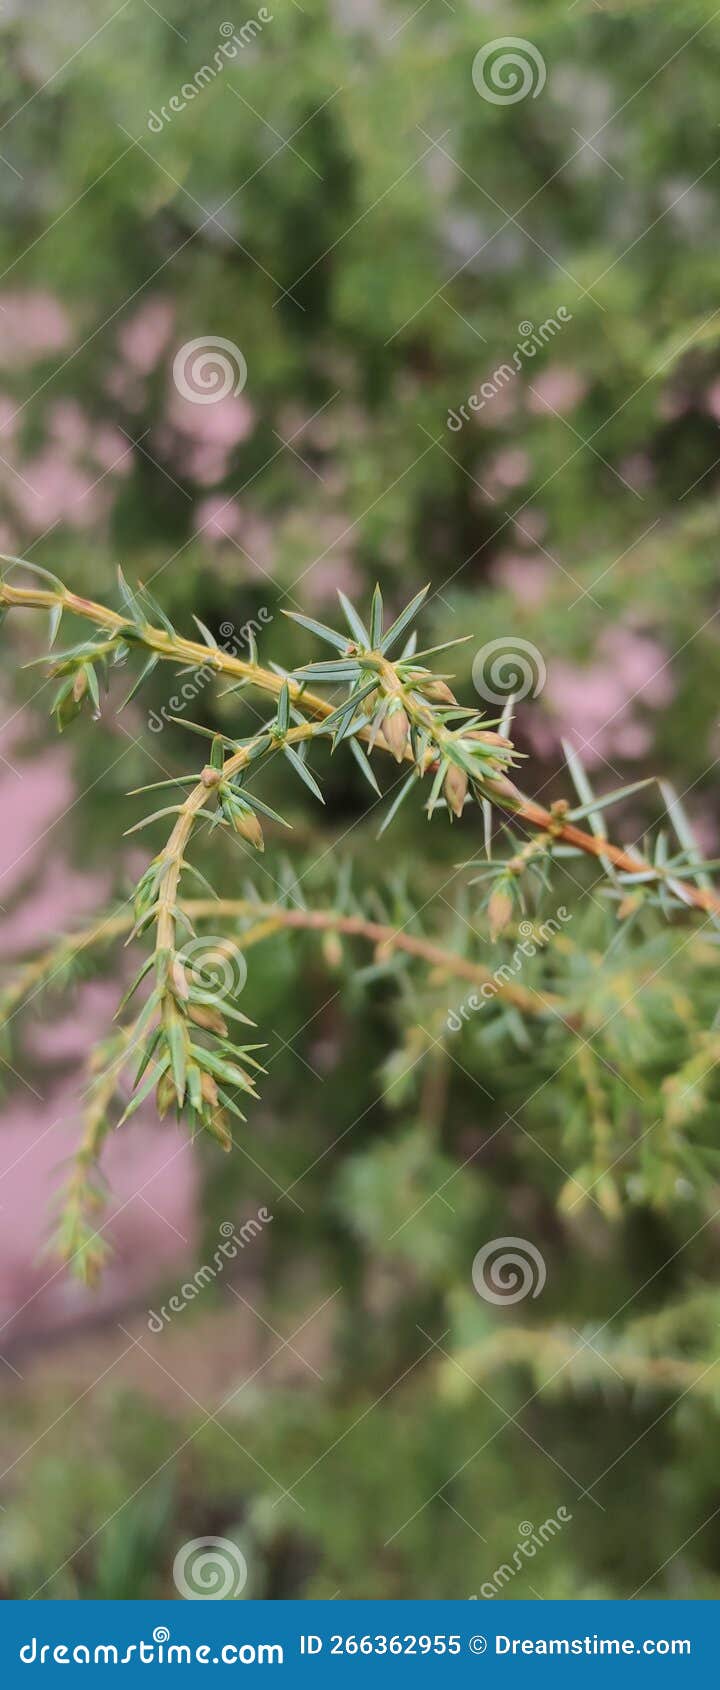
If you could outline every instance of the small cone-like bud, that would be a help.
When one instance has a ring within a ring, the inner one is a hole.
[[[236,833],[253,845],[260,852],[264,852],[264,838],[260,822],[255,814],[249,810],[235,811],[233,813],[233,825]]]
[[[488,912],[491,939],[494,941],[506,927],[512,915],[512,899],[509,893],[502,888],[498,888],[492,894],[489,901]]]
[[[574,1176],[568,1179],[562,1188],[557,1199],[557,1204],[561,1215],[579,1219],[578,1211],[582,1208],[589,1206],[588,1188],[596,1178],[593,1167],[581,1167]]]
[[[205,1101],[215,1107],[217,1107],[219,1102],[217,1087],[213,1076],[206,1071],[203,1071],[201,1077],[201,1087],[202,1095]]]
[[[74,679],[72,691],[72,696],[75,703],[79,704],[85,695],[88,687],[87,676],[84,668],[80,668],[77,672]]]
[[[465,771],[450,763],[444,781],[444,795],[451,811],[459,818],[462,814],[464,803],[468,788],[468,777]]]
[[[643,900],[642,893],[638,891],[627,895],[620,901],[617,911],[617,918],[621,921],[628,919],[641,904]]]
[[[599,1206],[609,1220],[613,1222],[617,1221],[622,1211],[622,1205],[616,1184],[612,1177],[606,1175],[595,1181],[595,1194]]]
[[[101,1282],[102,1268],[102,1262],[86,1252],[84,1260],[81,1265],[81,1271],[86,1285],[92,1290],[97,1290]]]
[[[467,736],[481,742],[511,750],[513,749],[513,742],[506,737],[492,730],[473,729],[468,731]]]
[[[408,718],[404,709],[401,705],[387,713],[383,721],[383,735],[397,762],[401,762],[403,758],[407,744],[409,727]]]
[[[227,1037],[228,1030],[226,1022],[218,1010],[210,1006],[195,1004],[189,1004],[188,1009],[189,1019],[195,1024],[208,1031],[212,1031],[222,1037]]]
[[[457,698],[445,681],[439,678],[434,678],[431,682],[427,683],[424,688],[425,695],[430,701],[452,705],[457,704]]]
[[[159,1081],[156,1091],[156,1104],[160,1118],[164,1118],[168,1110],[176,1102],[176,1095],[174,1083],[169,1072],[165,1072]]]
[[[205,1124],[216,1139],[224,1151],[229,1152],[232,1147],[232,1137],[229,1129],[227,1113],[219,1108],[214,1110]]]
[[[185,967],[180,957],[176,955],[173,958],[170,969],[170,978],[174,995],[183,1001],[187,1001],[189,996],[189,989]]]
[[[76,716],[80,707],[79,703],[75,699],[72,689],[64,697],[56,707],[55,712],[58,727],[61,732]]]
[[[341,941],[337,933],[333,931],[328,931],[323,936],[322,947],[326,962],[330,968],[335,969],[340,967],[343,957],[343,949]]]
[[[209,789],[215,787],[220,784],[223,778],[222,771],[213,767],[212,765],[206,765],[201,772],[201,780],[204,786]]]
[[[491,778],[487,778],[485,783],[489,791],[495,793],[501,798],[510,798],[522,803],[522,796],[517,787],[503,774],[499,774]]]

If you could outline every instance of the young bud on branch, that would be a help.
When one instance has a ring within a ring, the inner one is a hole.
[[[391,705],[383,720],[382,729],[385,740],[398,763],[402,761],[407,745],[409,725],[406,712],[402,705],[397,703]]]
[[[444,794],[449,808],[457,817],[461,817],[468,788],[468,777],[464,770],[459,769],[456,765],[450,764],[446,773],[444,783]]]
[[[444,704],[451,706],[457,704],[456,696],[444,680],[438,678],[424,684],[423,689],[424,695],[429,701]]]
[[[205,1101],[216,1108],[219,1102],[217,1087],[214,1078],[207,1071],[203,1071],[201,1077],[201,1087],[202,1095]]]
[[[232,1145],[232,1137],[228,1125],[228,1119],[224,1110],[219,1108],[214,1110],[206,1123],[210,1131],[225,1152],[230,1152]]]
[[[491,938],[494,942],[507,926],[512,914],[512,899],[509,893],[499,886],[491,895],[488,906],[488,913]]]
[[[219,1011],[210,1006],[190,1003],[188,1007],[188,1016],[193,1023],[205,1030],[214,1032],[223,1038],[227,1037],[228,1031],[227,1024]]]
[[[173,957],[170,969],[170,979],[174,995],[185,1003],[189,996],[189,987],[185,968],[179,956]]]
[[[161,1077],[156,1090],[156,1102],[158,1113],[161,1119],[165,1117],[169,1108],[176,1103],[176,1089],[170,1073],[166,1072]]]
[[[236,833],[247,841],[260,852],[264,852],[264,838],[261,825],[256,815],[248,810],[234,810],[233,815],[233,826]]]
[[[493,730],[472,729],[467,732],[467,737],[474,739],[480,742],[510,750],[513,750],[513,742],[509,739]]]
[[[490,793],[497,795],[501,799],[507,798],[522,805],[523,801],[522,796],[517,787],[504,775],[500,774],[491,777],[487,777],[484,783]]]

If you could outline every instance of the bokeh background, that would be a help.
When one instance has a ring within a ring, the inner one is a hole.
[[[5,2],[0,20],[0,544],[98,599],[114,595],[116,570],[148,583],[180,628],[265,621],[260,657],[290,664],[318,653],[280,613],[293,608],[333,621],[337,587],[364,603],[377,579],[393,612],[430,580],[422,644],[472,634],[451,656],[458,691],[472,698],[472,657],[491,640],[522,639],[541,656],[544,681],[517,711],[526,789],[547,801],[569,791],[560,740],[570,738],[598,792],[660,772],[673,782],[704,850],[717,852],[720,321],[718,255],[720,27],[710,1],[499,5],[442,0],[273,0],[262,17],[177,1]],[[187,1539],[216,1533],[242,1546],[252,1596],[473,1596],[508,1562],[501,1596],[718,1596],[718,1261],[716,951],[678,944],[676,956],[609,951],[615,915],[593,892],[596,872],[568,863],[554,897],[576,912],[565,946],[583,1037],[497,1014],[448,1038],[445,1018],[462,992],[355,946],[280,935],[254,953],[246,1003],[268,1044],[263,1096],[230,1158],[144,1111],[107,1148],[112,1258],[99,1289],[86,1289],[45,1250],[66,1162],[79,1138],[88,1048],[108,1030],[128,963],[118,946],[12,1016],[0,1145],[1,1593],[6,1596],[173,1596],[172,1560]],[[180,727],[152,727],[174,688],[164,666],[126,710],[55,738],[44,669],[22,669],[44,649],[37,621],[18,612],[3,632],[0,931],[7,980],[20,959],[124,897],[161,835],[121,838],[139,813],[127,790],[195,765],[196,748]],[[226,896],[286,891],[327,908],[348,875],[368,916],[427,926],[474,957],[492,960],[486,920],[460,861],[480,854],[481,830],[470,815],[458,831],[409,813],[376,845],[379,809],[354,768],[334,759],[323,812],[291,794],[292,842],[271,836],[261,862],[240,841],[212,848]],[[510,1310],[490,1307],[472,1291],[471,1260],[487,1237],[530,1237],[549,1266],[544,1294]],[[179,347],[220,336],[239,348],[248,368],[243,390],[207,406],[182,397],[172,371]],[[154,1336],[147,1320],[213,1252],[223,1220],[239,1226],[263,1206],[274,1216],[223,1276]],[[520,100],[487,99],[471,77],[477,51],[507,34],[533,44],[535,86]],[[459,408],[560,308],[562,327],[463,421]],[[168,104],[248,19],[243,48],[177,109]],[[572,1517],[534,1559],[512,1564],[514,1546],[561,1507]],[[236,725],[246,705],[207,690],[195,711],[211,727]],[[634,842],[658,808],[648,791],[619,811],[620,837]],[[695,1061],[692,1103],[679,1109],[672,1077]]]

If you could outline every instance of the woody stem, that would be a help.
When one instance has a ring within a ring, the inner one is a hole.
[[[521,822],[596,859],[603,857],[624,874],[652,873],[659,883],[668,877],[660,866],[649,864],[626,850],[581,829],[520,793],[514,802],[493,793],[493,802]],[[198,668],[211,663],[217,672],[248,681],[277,698],[284,684],[283,677],[251,661],[233,655],[219,647],[211,648],[145,623],[140,634],[142,645],[163,660],[184,662]],[[121,614],[63,588],[19,588],[0,581],[0,604],[47,610],[59,606],[110,631],[120,642],[127,620]],[[671,877],[688,904],[709,914],[720,914],[720,895],[713,890]],[[301,683],[287,680],[291,698],[317,719],[329,715],[335,706],[327,700],[306,690]],[[428,727],[441,743],[443,733],[429,708],[405,697],[406,712],[419,726]],[[376,742],[382,750],[390,750],[380,733]],[[362,728],[358,736],[367,741],[370,729]],[[386,689],[393,666],[387,663]],[[234,759],[230,759],[225,772],[229,774]]]

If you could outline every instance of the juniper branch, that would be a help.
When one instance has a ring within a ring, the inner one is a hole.
[[[670,1393],[679,1400],[690,1391],[717,1405],[718,1385],[714,1367],[704,1358],[692,1359],[682,1355],[644,1353],[640,1347],[642,1324],[639,1320],[618,1336],[610,1329],[602,1348],[582,1343],[582,1335],[562,1327],[518,1327],[483,1336],[482,1342],[442,1361],[437,1372],[440,1395],[455,1400],[468,1396],[479,1384],[509,1367],[523,1367],[537,1379],[536,1395],[540,1395],[549,1382],[556,1391],[588,1392],[595,1389],[639,1392]],[[616,1378],[614,1384],[610,1376],[610,1367]]]
[[[548,809],[515,789],[512,793],[499,784],[488,794],[497,808],[507,811],[514,819],[541,833],[546,843],[564,843],[595,859],[607,858],[622,874],[651,876],[660,883],[669,878],[669,872],[603,837],[589,833],[565,819],[569,805],[561,799]],[[217,674],[244,681],[277,698],[282,690],[283,677],[251,660],[242,659],[217,647],[213,648],[147,623],[140,629],[132,629],[132,643],[141,646],[161,660],[199,667],[211,663]],[[59,583],[56,587],[40,589],[18,588],[5,581],[0,582],[0,605],[71,612],[113,633],[104,650],[111,651],[129,634],[127,619],[107,607],[69,591]],[[720,914],[720,893],[673,875],[686,903],[708,913]],[[333,713],[335,705],[291,678],[287,682],[291,699],[320,721]],[[408,696],[391,675],[392,665],[378,665],[395,696],[408,712]],[[428,726],[428,714],[410,700],[409,718],[418,726]],[[374,740],[381,750],[393,751],[381,731]],[[370,728],[363,728],[357,736],[367,743],[372,737]],[[403,760],[412,761],[411,747],[403,748]]]
[[[238,1044],[226,1021],[248,1022],[184,955],[179,933],[190,921],[179,900],[194,832],[200,819],[229,827],[258,849],[264,848],[260,814],[282,821],[247,781],[279,754],[318,800],[323,797],[306,761],[307,746],[318,737],[348,743],[377,791],[375,778],[359,743],[388,752],[411,769],[385,818],[385,827],[413,786],[430,777],[429,817],[439,808],[458,819],[473,800],[535,830],[535,842],[519,843],[509,860],[491,869],[497,880],[488,905],[492,937],[507,927],[520,881],[560,847],[597,857],[609,873],[633,889],[629,902],[644,894],[634,883],[655,883],[666,902],[718,914],[720,901],[676,818],[682,849],[672,861],[656,852],[653,862],[610,843],[603,834],[596,811],[619,795],[595,801],[591,793],[573,813],[564,801],[545,808],[523,794],[508,776],[518,760],[512,741],[474,709],[460,706],[445,677],[427,668],[415,652],[414,634],[397,656],[390,655],[421,609],[426,589],[417,595],[387,630],[379,587],[374,592],[367,625],[340,594],[350,632],[338,631],[299,613],[288,613],[294,621],[333,648],[333,660],[306,664],[289,677],[261,667],[254,651],[246,661],[222,650],[200,623],[206,645],[183,639],[144,588],[130,589],[120,574],[124,616],[72,593],[41,570],[49,585],[31,589],[0,584],[0,603],[51,610],[51,644],[65,609],[89,619],[100,633],[52,660],[61,685],[53,703],[61,727],[89,700],[99,709],[98,671],[127,658],[134,646],[150,653],[140,680],[162,659],[225,672],[272,695],[276,713],[248,738],[235,739],[186,721],[185,726],[212,739],[209,761],[184,797],[136,825],[144,826],[172,812],[171,836],[141,878],[135,895],[133,938],[154,927],[154,987],[127,1033],[128,1051],[141,1051],[133,1098],[122,1119],[126,1119],[154,1086],[160,1115],[173,1105],[230,1147],[228,1111],[245,1120],[234,1098],[238,1091],[255,1097],[256,1045]],[[307,691],[310,680],[344,689],[339,703]],[[596,831],[589,835],[574,824],[588,814]],[[153,964],[150,958],[132,985],[130,997]],[[686,879],[678,879],[678,864],[686,864]],[[185,777],[161,785],[186,785]]]
[[[243,950],[282,930],[340,934],[365,941],[382,954],[404,953],[423,962],[447,979],[462,979],[481,988],[495,979],[488,967],[423,937],[400,928],[330,908],[292,909],[277,903],[255,899],[208,898],[184,899],[179,906],[183,914],[193,921],[211,917],[221,921],[253,920],[253,925],[238,934]],[[17,975],[0,995],[0,1028],[6,1027],[18,1010],[84,954],[110,944],[133,929],[133,913],[128,908],[108,915],[74,935],[66,935],[21,966]],[[554,999],[545,994],[542,1003],[536,994],[511,981],[498,980],[493,988],[497,996],[530,1015],[541,1015],[554,1006]]]

